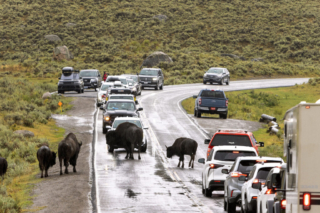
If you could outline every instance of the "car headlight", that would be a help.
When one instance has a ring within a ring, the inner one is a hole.
[[[151,79],[154,81],[157,81],[158,79],[156,77]]]
[[[136,91],[136,88],[134,87],[130,89],[133,91]]]
[[[108,115],[106,116],[104,116],[104,120],[106,121],[110,121],[110,116]]]
[[[89,81],[94,82],[98,81],[96,80],[98,79],[92,79]]]

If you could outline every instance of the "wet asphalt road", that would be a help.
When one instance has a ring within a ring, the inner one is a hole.
[[[125,154],[124,150],[116,150],[112,153],[108,153],[105,138],[102,132],[102,113],[98,108],[96,127],[95,160],[95,170],[97,191],[97,212],[104,212],[213,212],[218,213],[223,212],[223,191],[214,192],[211,198],[204,197],[201,192],[201,173],[203,165],[198,163],[198,159],[205,156],[207,147],[203,142],[209,132],[214,132],[220,125],[224,128],[239,128],[236,120],[211,119],[205,118],[196,119],[185,114],[180,105],[180,101],[197,93],[203,88],[221,89],[225,91],[284,86],[288,86],[305,82],[309,79],[271,79],[267,80],[231,81],[229,86],[195,84],[171,86],[165,86],[163,91],[143,90],[142,96],[138,97],[141,107],[145,108],[141,115],[144,125],[149,127],[148,134],[148,147],[147,152],[141,155],[141,161],[137,160],[137,153],[134,154],[135,160],[124,160]],[[185,156],[185,169],[177,168],[178,160],[177,156],[170,159],[166,159],[165,145],[170,146],[177,137],[191,137],[199,143],[194,169],[188,169],[189,156]],[[96,97],[96,92],[90,90],[76,96]],[[73,93],[67,93],[66,96],[74,96]],[[199,123],[204,129],[198,129]]]

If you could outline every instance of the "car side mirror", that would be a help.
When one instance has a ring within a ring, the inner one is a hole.
[[[148,130],[148,127],[143,127],[143,129]]]
[[[228,169],[223,169],[220,171],[224,174],[229,174],[229,173]]]
[[[211,140],[209,139],[205,139],[204,142],[204,144],[209,144]]]
[[[104,127],[107,129],[111,129],[113,127],[109,126]]]
[[[257,182],[259,183],[252,183],[252,188],[261,190],[261,182]]]
[[[198,158],[198,163],[206,164],[205,163],[205,159],[204,158],[200,158],[199,160]]]
[[[264,147],[264,142],[259,142],[259,147]]]
[[[142,111],[144,109],[140,107],[140,108],[137,109],[137,111]]]
[[[247,177],[245,176],[241,176],[237,179],[240,181],[247,181]]]
[[[103,106],[100,106],[100,110],[106,111],[105,110]]]
[[[136,99],[135,104],[139,104],[138,99],[137,101]]]
[[[198,95],[193,95],[193,99],[194,97],[196,100],[197,96]]]

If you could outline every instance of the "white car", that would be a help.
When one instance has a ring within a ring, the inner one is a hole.
[[[248,178],[241,176],[238,180],[247,179],[247,182],[244,183],[241,189],[241,208],[242,212],[256,212],[257,206],[257,197],[260,191],[257,186],[260,186],[265,184],[265,182],[270,170],[275,167],[281,165],[281,163],[263,163],[264,162],[258,163],[254,165],[248,177]]]
[[[107,97],[108,93],[108,89],[114,86],[113,82],[103,82],[97,94],[97,105],[98,107],[104,104],[105,102],[105,98]]]
[[[129,122],[134,124],[143,129],[143,138],[141,147],[140,151],[142,152],[146,152],[147,148],[147,134],[146,129],[147,131],[148,127],[144,127],[142,123],[140,118],[138,117],[116,117],[112,124],[112,126],[106,126],[109,132],[109,130],[116,130],[116,129],[120,123]],[[113,150],[119,148],[117,147],[110,147],[108,144],[108,150],[109,152],[113,152]],[[137,148],[139,147],[134,147]]]
[[[273,206],[275,194],[274,188],[281,188],[281,183],[280,166],[272,169],[270,171],[266,179],[266,183],[262,188],[258,195],[257,202],[257,213],[266,213],[268,212],[267,205]]]
[[[257,152],[256,152],[255,148],[251,147],[243,146],[215,146],[210,152],[206,162],[204,158],[199,159],[198,162],[205,164],[202,173],[202,193],[207,197],[211,197],[212,191],[217,190],[224,190],[224,183],[228,174],[222,174],[222,170],[225,169],[230,170],[230,169],[237,157],[242,156],[258,156]]]

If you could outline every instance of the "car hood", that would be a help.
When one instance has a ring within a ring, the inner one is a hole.
[[[105,111],[104,115],[117,116],[121,116],[125,117],[126,116],[131,117],[135,116],[138,117],[138,113],[137,115],[136,111],[119,110],[118,110],[110,110],[106,112]]]

